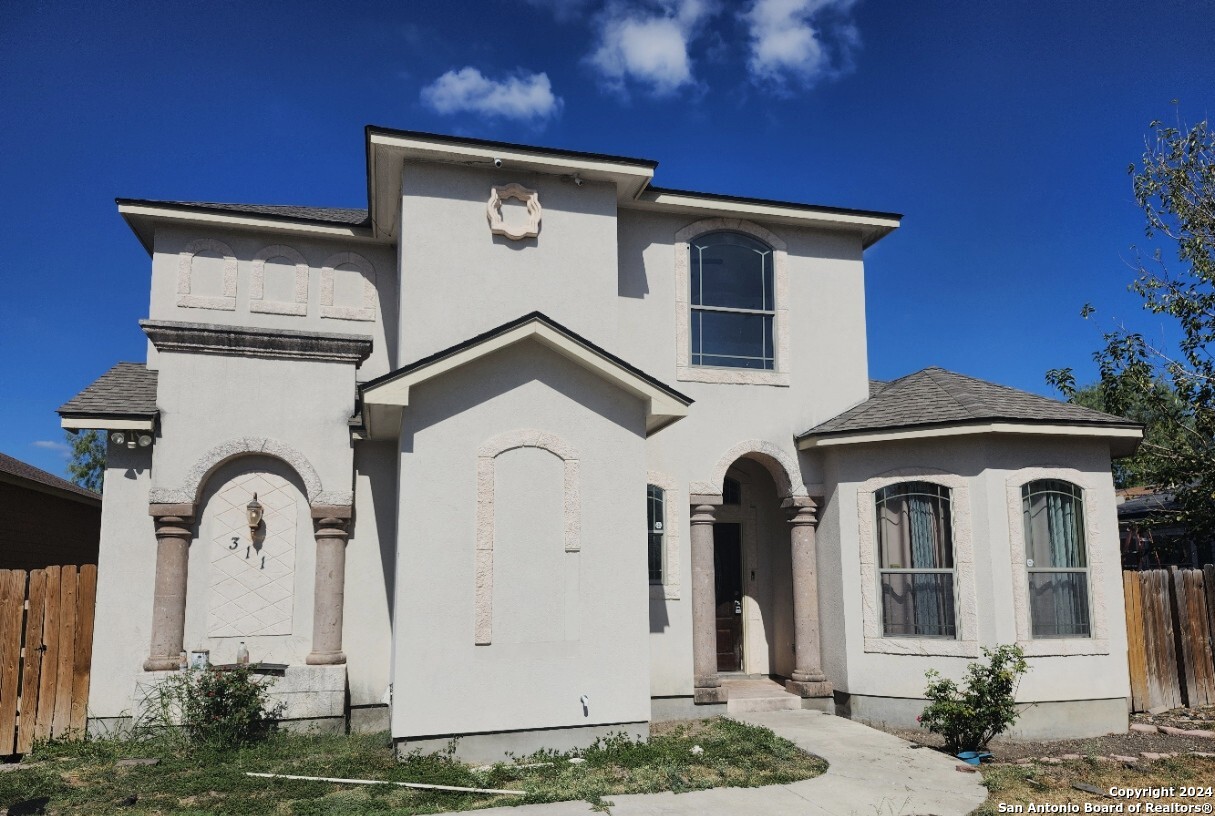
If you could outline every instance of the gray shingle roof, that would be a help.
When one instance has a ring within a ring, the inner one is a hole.
[[[121,202],[156,205],[207,211],[254,215],[293,220],[300,220],[349,226],[361,226],[368,223],[368,213],[366,209],[297,206],[293,205],[271,205],[228,203],[172,201],[135,199],[120,199]]]
[[[1138,425],[1123,418],[937,368],[931,367],[889,382],[870,381],[870,399],[800,434],[798,438],[986,421],[1132,427]]]
[[[58,409],[60,416],[151,417],[157,415],[157,372],[148,370],[144,363],[120,362]]]
[[[0,453],[0,474],[11,476],[19,480],[29,481],[75,494],[95,501],[100,504],[101,495],[79,486],[67,480],[35,467],[5,454]]]

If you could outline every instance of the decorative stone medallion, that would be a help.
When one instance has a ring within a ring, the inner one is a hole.
[[[528,189],[516,183],[501,186],[491,187],[491,193],[487,206],[487,214],[491,231],[494,235],[502,235],[512,240],[519,240],[538,236],[541,217],[541,208],[536,191]],[[502,216],[502,202],[506,199],[515,199],[525,204],[528,215],[527,223],[522,226],[513,226],[505,223]]]

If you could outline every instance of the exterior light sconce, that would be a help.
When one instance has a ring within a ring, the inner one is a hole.
[[[109,438],[112,443],[118,446],[125,445],[128,449],[143,448],[150,447],[153,443],[153,435],[146,433],[139,433],[117,431],[110,433]]]
[[[263,505],[257,501],[257,494],[254,492],[253,499],[246,505],[247,520],[250,531],[251,542],[256,540],[256,532],[262,521],[263,517]]]

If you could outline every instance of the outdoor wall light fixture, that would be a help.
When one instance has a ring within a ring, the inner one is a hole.
[[[116,431],[110,434],[109,438],[112,443],[119,446],[125,445],[128,449],[143,448],[150,447],[153,443],[153,435],[144,433],[131,433]]]
[[[256,532],[261,523],[263,516],[263,505],[257,501],[257,494],[253,493],[253,499],[246,505],[247,520],[250,531],[251,540],[255,540],[256,536]]]

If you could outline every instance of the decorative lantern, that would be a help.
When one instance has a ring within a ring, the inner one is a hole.
[[[247,519],[248,525],[250,529],[251,540],[256,540],[256,532],[261,523],[263,516],[263,505],[257,501],[257,494],[253,493],[253,499],[246,505]]]

